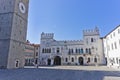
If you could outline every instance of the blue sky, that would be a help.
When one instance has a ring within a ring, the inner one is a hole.
[[[92,29],[96,26],[99,28],[101,37],[104,36],[117,26],[120,24],[120,0],[30,0],[29,9],[28,29],[27,35],[27,39],[30,40],[31,43],[40,43],[40,34],[43,32],[50,33],[54,33],[55,35],[55,39],[58,40],[78,40],[83,39],[82,29],[83,30],[88,29]]]

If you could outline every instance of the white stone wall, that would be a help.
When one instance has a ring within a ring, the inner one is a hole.
[[[108,65],[107,63],[108,66],[119,67],[120,65],[120,26],[118,26],[106,36],[104,40],[104,49],[107,59],[107,61]]]
[[[54,34],[52,33],[42,33],[41,36],[41,41],[40,45],[41,43],[40,54],[40,65],[48,65],[48,59],[52,60],[51,61],[51,65],[54,65],[56,55],[57,57],[58,55],[61,59],[61,65],[80,65],[81,61],[80,63],[79,58],[82,57],[83,59],[83,65],[102,64],[104,64],[103,50],[102,45],[103,47],[102,43],[102,39],[100,39],[99,32],[98,28],[93,29],[95,30],[87,30],[83,31],[83,40],[70,40],[58,41],[54,39]],[[90,48],[91,53],[86,53],[86,47],[89,51]],[[50,49],[52,51],[48,52],[44,52],[43,49],[46,49],[46,51]],[[90,58],[90,62],[88,64],[88,58]],[[57,53],[57,49],[59,48],[59,53]],[[95,58],[97,58],[97,62],[95,62]],[[83,53],[82,54],[81,49],[83,49]],[[73,61],[72,62],[72,57],[75,60]],[[92,37],[92,42],[91,40]],[[77,53],[76,51],[77,48]],[[67,57],[67,62],[66,60]],[[70,53],[69,51],[70,49]]]

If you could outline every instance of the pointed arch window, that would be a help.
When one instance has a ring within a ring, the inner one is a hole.
[[[83,48],[81,48],[81,53],[84,53]]]
[[[74,62],[74,58],[72,57],[71,61]]]
[[[91,54],[91,49],[89,47],[89,54]]]
[[[95,62],[97,62],[97,58],[95,56],[94,61]]]
[[[67,61],[65,62],[68,62],[68,58],[64,59]]]
[[[86,53],[88,53],[88,49],[86,47]]]
[[[45,53],[45,49],[43,47],[42,52],[43,53]]]

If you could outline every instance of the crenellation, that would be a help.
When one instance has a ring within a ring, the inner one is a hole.
[[[83,34],[84,36],[95,35],[99,35],[99,30],[96,26],[95,29],[91,30],[89,29],[87,30],[83,30]]]
[[[54,38],[54,34],[52,33],[46,33],[42,32],[41,36],[41,40],[44,39],[53,39]]]

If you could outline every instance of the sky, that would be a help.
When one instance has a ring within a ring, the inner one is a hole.
[[[120,24],[120,0],[29,0],[29,11],[28,22],[27,39],[32,43],[40,43],[40,36],[42,32],[49,33],[54,33],[54,38],[57,40],[81,40],[83,39],[83,35],[82,31],[88,29],[93,29],[96,27],[98,27],[100,31],[100,36],[103,37]]]

